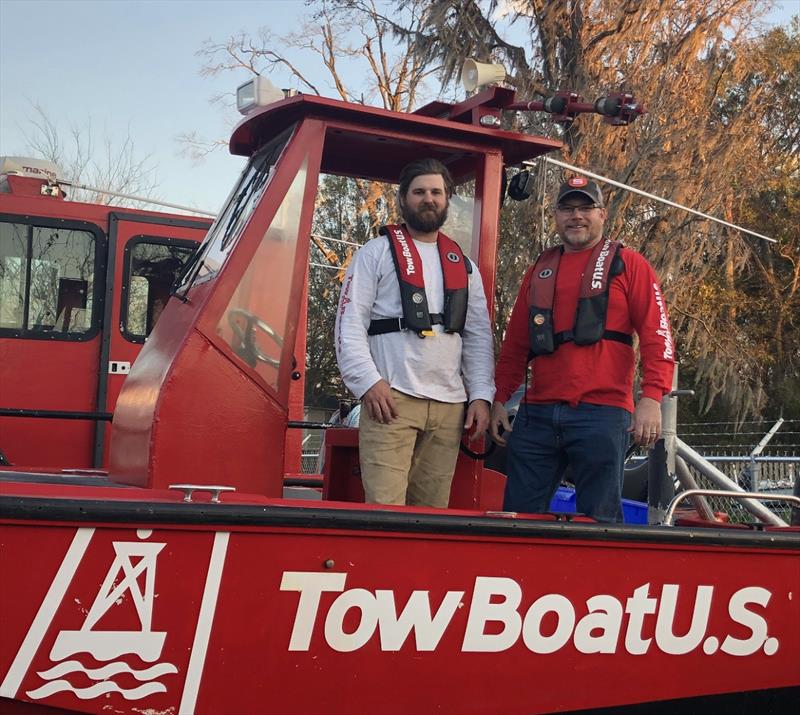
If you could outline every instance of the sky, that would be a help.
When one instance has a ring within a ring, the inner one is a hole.
[[[216,212],[220,209],[244,164],[244,158],[231,156],[223,146],[200,163],[182,155],[178,135],[193,131],[209,139],[227,139],[239,116],[234,110],[209,103],[212,95],[231,92],[251,75],[242,69],[211,78],[200,76],[202,59],[195,54],[207,38],[219,42],[243,30],[256,34],[259,28],[267,25],[277,37],[299,28],[301,19],[313,9],[303,0],[0,0],[0,156],[31,156],[25,137],[29,133],[37,104],[66,135],[71,126],[85,126],[90,120],[96,144],[106,137],[116,146],[129,134],[139,156],[149,155],[159,183],[154,194],[163,200]],[[779,0],[767,21],[786,25],[793,14],[800,14],[800,0]],[[336,96],[321,66],[310,70],[323,93]],[[294,86],[286,73],[269,75],[277,87]]]

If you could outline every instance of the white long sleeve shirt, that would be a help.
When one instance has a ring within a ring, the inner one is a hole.
[[[403,316],[399,287],[388,238],[378,237],[369,241],[358,251],[349,267],[342,286],[335,328],[336,357],[345,385],[359,398],[382,378],[393,388],[408,395],[451,403],[482,399],[492,403],[494,394],[494,360],[492,336],[482,280],[474,264],[469,279],[468,307],[463,335],[445,333],[442,325],[434,325],[435,336],[421,338],[411,330],[368,336],[367,331],[371,320]],[[428,306],[430,313],[443,313],[444,293],[442,268],[436,243],[414,241],[421,260]]]

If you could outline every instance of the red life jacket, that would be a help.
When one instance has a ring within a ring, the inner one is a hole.
[[[551,354],[563,343],[573,341],[578,345],[591,345],[603,339],[616,341],[632,346],[632,336],[626,333],[605,330],[610,280],[624,271],[624,262],[618,254],[623,245],[619,242],[604,239],[595,246],[588,257],[581,281],[580,292],[573,329],[555,334],[553,324],[553,310],[557,272],[564,246],[558,246],[548,249],[542,253],[535,264],[528,297],[529,313],[529,340],[531,357]]]
[[[444,313],[429,313],[421,259],[412,238],[401,225],[388,225],[381,228],[379,233],[386,235],[389,241],[399,284],[403,314],[402,318],[378,319],[371,321],[368,331],[369,336],[404,330],[412,330],[422,337],[433,334],[432,325],[443,324],[445,332],[461,334],[465,325],[468,301],[468,275],[472,270],[471,264],[457,243],[442,233],[438,232],[437,245],[443,273],[444,295]]]

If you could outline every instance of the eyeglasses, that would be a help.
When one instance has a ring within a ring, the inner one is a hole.
[[[560,204],[556,206],[556,210],[559,214],[567,216],[571,215],[574,211],[581,215],[586,216],[593,210],[597,208],[602,208],[600,205],[592,203],[592,204],[579,205],[575,206]]]

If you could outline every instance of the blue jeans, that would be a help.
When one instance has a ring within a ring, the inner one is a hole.
[[[565,403],[549,404],[522,404],[519,409],[508,444],[507,478],[503,508],[508,511],[545,513],[568,465],[576,488],[576,511],[603,522],[623,522],[621,494],[624,472],[624,457],[629,439],[628,430],[632,414],[623,408],[582,403],[574,408]]]

